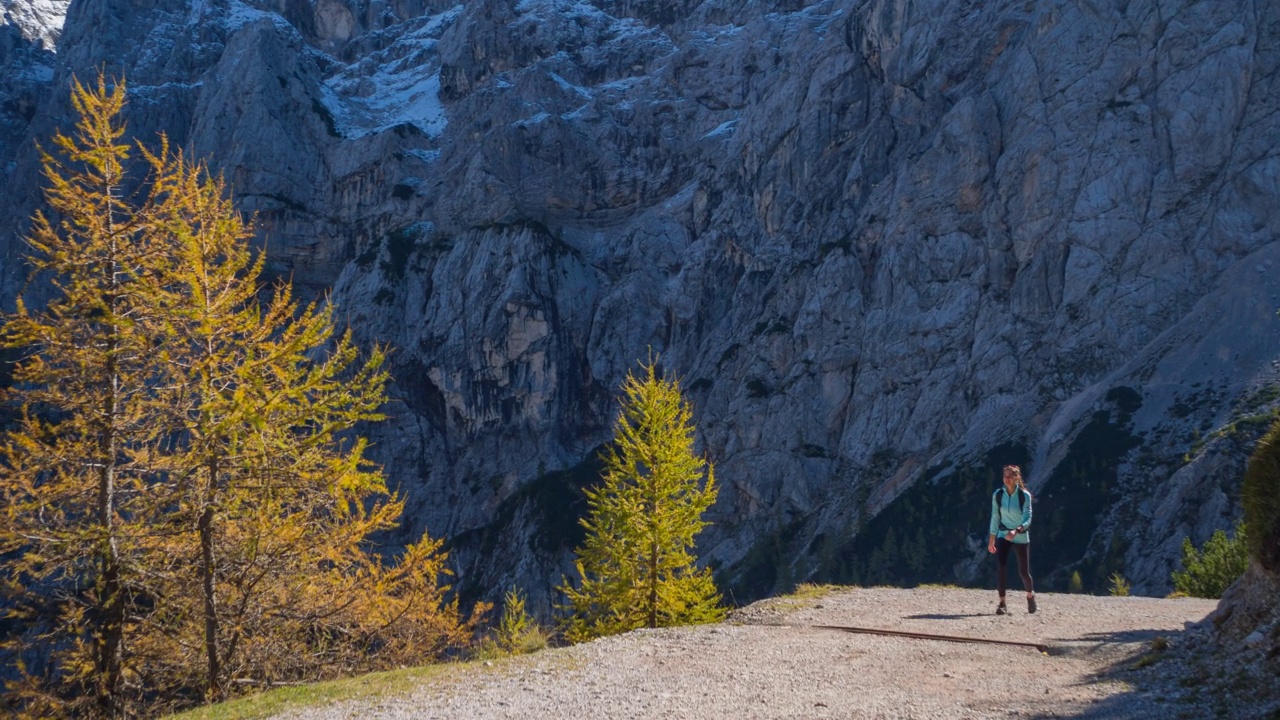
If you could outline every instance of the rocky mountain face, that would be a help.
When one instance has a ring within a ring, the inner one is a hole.
[[[28,127],[36,113],[39,103],[48,92],[53,78],[54,57],[53,48],[59,34],[67,3],[62,0],[44,0],[30,3],[17,0],[0,0],[0,79],[0,139],[0,167],[6,176],[12,174],[16,154],[23,145]]]
[[[7,0],[0,35],[0,238],[5,299],[22,289],[20,234],[37,200],[38,174],[31,142],[68,123],[67,83],[101,69],[129,80],[131,132],[149,142],[159,131],[225,173],[243,210],[256,212],[272,270],[331,297],[362,339],[394,346],[392,419],[370,430],[389,476],[409,498],[410,534],[448,535],[465,595],[493,595],[516,583],[547,608],[579,535],[580,487],[594,480],[624,374],[652,354],[683,383],[722,489],[699,550],[738,602],[799,580],[985,582],[985,528],[1000,463],[1023,462],[1037,498],[1033,560],[1041,589],[1064,588],[1073,571],[1093,590],[1121,571],[1140,593],[1167,593],[1183,536],[1202,540],[1237,517],[1243,461],[1277,405],[1280,243],[1280,5],[1262,0],[1100,0],[1088,2],[909,0],[487,0],[74,0],[53,53],[28,0]]]

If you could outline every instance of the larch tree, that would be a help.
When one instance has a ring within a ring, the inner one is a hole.
[[[637,375],[629,373],[623,385],[622,409],[614,425],[615,440],[604,456],[605,466],[601,486],[587,490],[588,516],[581,521],[587,536],[577,553],[578,587],[565,580],[561,588],[571,614],[566,623],[566,637],[574,642],[640,628],[711,622],[722,619],[724,611],[709,568],[698,569],[692,551],[695,536],[708,524],[701,517],[718,496],[713,467],[695,453],[690,407],[682,396],[678,382],[659,379],[652,359]]]
[[[398,526],[404,502],[389,492],[380,468],[368,461],[359,426],[380,419],[387,379],[382,349],[363,354],[349,332],[338,333],[333,307],[322,300],[300,306],[287,283],[263,287],[263,257],[250,246],[251,228],[235,210],[223,183],[163,144],[155,154],[140,149],[151,171],[141,203],[130,203],[123,189],[129,147],[121,143],[124,86],[109,89],[101,76],[95,90],[76,85],[73,100],[82,117],[73,138],[55,138],[73,168],[45,155],[49,203],[59,221],[36,215],[30,242],[33,268],[49,277],[54,297],[39,313],[20,306],[5,322],[3,344],[22,353],[8,399],[20,415],[0,445],[0,580],[15,627],[1,650],[12,679],[1,706],[33,717],[154,714],[248,689],[427,662],[469,640],[488,607],[479,605],[465,622],[449,592],[442,541],[425,535],[389,561],[375,553],[374,534]]]
[[[158,305],[166,322],[159,346],[165,372],[156,390],[177,443],[165,455],[170,494],[178,500],[192,546],[182,553],[198,581],[198,594],[173,589],[171,605],[184,607],[167,657],[178,659],[156,683],[179,684],[194,671],[183,648],[200,646],[204,698],[224,698],[229,684],[261,686],[422,662],[466,641],[471,628],[459,619],[456,601],[446,601],[439,580],[446,572],[441,541],[425,536],[389,565],[370,554],[370,535],[397,527],[404,501],[390,495],[380,468],[365,460],[367,441],[351,434],[356,425],[381,420],[387,379],[383,352],[376,348],[364,359],[349,332],[338,334],[332,305],[316,301],[300,308],[287,282],[276,285],[267,302],[261,302],[263,257],[250,248],[251,229],[235,209],[223,183],[180,156],[175,161],[151,156],[161,200],[155,219],[172,259],[161,274]]]
[[[109,89],[100,75],[96,89],[75,83],[71,100],[81,119],[73,135],[56,134],[54,142],[63,159],[42,151],[47,190],[44,195],[55,219],[38,212],[28,239],[30,267],[50,284],[54,297],[42,311],[31,311],[19,300],[15,313],[5,318],[2,343],[20,354],[7,400],[19,417],[2,442],[0,556],[7,559],[0,571],[10,601],[7,613],[25,628],[4,649],[19,659],[22,679],[10,687],[32,714],[118,715],[129,712],[131,633],[147,613],[143,552],[146,530],[158,507],[145,479],[152,468],[151,452],[158,434],[148,383],[154,377],[148,271],[157,252],[148,224],[150,197],[139,208],[129,202],[124,169],[130,154],[118,115],[126,96],[122,85]]]

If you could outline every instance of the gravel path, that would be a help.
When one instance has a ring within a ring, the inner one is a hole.
[[[1157,635],[1172,637],[1214,609],[1217,601],[1041,594],[1039,613],[1028,616],[1020,596],[1010,596],[1014,615],[993,616],[994,593],[950,588],[884,589],[844,589],[810,600],[771,599],[738,611],[721,625],[638,631],[581,645],[493,662],[460,665],[407,696],[348,702],[291,713],[289,718],[548,718],[559,720],[586,718],[994,718],[1024,717],[1171,718],[1188,713],[1174,685],[1133,687],[1120,678]],[[1049,644],[1049,655],[1024,647],[951,643],[853,634],[816,628],[812,625],[848,625]]]

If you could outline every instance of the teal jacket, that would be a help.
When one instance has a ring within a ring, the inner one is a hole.
[[[1014,536],[1013,542],[1023,544],[1030,543],[1029,530],[1032,518],[1032,499],[1030,493],[1021,487],[1013,494],[1007,494],[1002,486],[992,495],[989,535],[1004,537],[1008,532],[1021,526],[1022,530]],[[1018,494],[1023,495],[1022,507],[1020,510]]]

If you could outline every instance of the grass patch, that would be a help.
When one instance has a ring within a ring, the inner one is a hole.
[[[1238,406],[1240,413],[1254,413],[1280,399],[1280,384],[1269,384],[1263,386],[1246,398],[1239,402]]]
[[[1150,650],[1142,655],[1133,665],[1131,669],[1138,670],[1151,666],[1163,659],[1165,652],[1169,649],[1170,645],[1169,640],[1163,636],[1156,636],[1150,642]]]
[[[811,583],[801,583],[795,587],[791,593],[770,598],[760,601],[761,605],[772,611],[787,613],[817,607],[820,601],[836,591],[853,589],[853,586]]]
[[[327,704],[346,700],[407,694],[423,682],[443,675],[450,669],[462,666],[457,663],[443,663],[434,665],[381,672],[319,683],[274,689],[259,694],[202,707],[171,716],[169,720],[248,720],[269,717],[293,709]]]
[[[551,648],[552,635],[551,631],[537,626],[522,631],[517,635],[504,642],[491,638],[487,638],[478,645],[473,656],[475,660],[498,660],[519,655],[531,654]]]
[[[1141,656],[1134,664],[1132,669],[1139,670],[1150,666],[1159,661],[1162,657],[1161,653],[1150,652]]]
[[[786,600],[805,602],[814,601],[819,600],[842,588],[840,586],[829,584],[805,583],[800,583],[792,593],[782,598]]]

